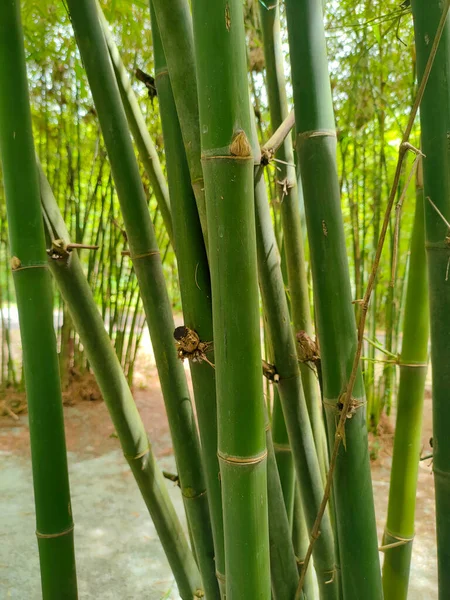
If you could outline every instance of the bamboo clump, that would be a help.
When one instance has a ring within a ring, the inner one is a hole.
[[[372,600],[408,598],[421,427],[430,328],[433,371],[434,453],[440,600],[448,597],[448,470],[446,434],[449,209],[448,204],[447,108],[448,14],[450,2],[411,0],[416,36],[418,88],[409,80],[410,106],[396,107],[401,141],[397,156],[390,146],[394,128],[384,99],[389,94],[383,62],[389,54],[384,38],[397,35],[377,3],[366,3],[363,14],[380,30],[377,38],[369,27],[351,30],[356,65],[349,69],[345,53],[329,32],[331,16],[343,20],[343,8],[315,0],[286,0],[285,4],[234,0],[158,0],[128,9],[91,0],[67,0],[69,30],[81,76],[56,75],[53,89],[46,87],[47,66],[38,85],[43,128],[35,127],[34,150],[18,0],[6,0],[0,11],[0,79],[7,93],[0,96],[0,146],[8,221],[0,208],[0,253],[4,256],[9,235],[11,273],[0,267],[1,378],[17,390],[21,385],[3,305],[10,311],[13,278],[19,311],[30,428],[43,599],[77,598],[73,532],[60,391],[70,389],[70,371],[94,373],[123,451],[156,528],[182,599],[230,600]],[[186,528],[175,511],[131,392],[134,365],[144,324],[149,330],[173,444],[177,473],[167,475],[181,488]],[[395,405],[397,420],[387,522],[383,540],[377,540],[368,430],[374,434]],[[117,14],[142,17],[142,39],[132,51],[123,26],[124,47],[117,43]],[[52,324],[50,271],[57,287],[60,351],[58,365]],[[424,199],[419,176],[413,225],[410,186],[421,159],[424,173]],[[52,114],[66,87],[71,91],[56,121]],[[35,348],[38,336],[46,345],[46,361]],[[422,150],[414,120],[420,108]],[[175,328],[173,311],[182,311],[183,324]],[[410,8],[402,4],[395,16],[404,19]],[[96,141],[83,159],[87,136]],[[32,100],[37,78],[29,75]],[[5,402],[8,418],[19,418]],[[52,493],[50,474],[61,492]],[[54,122],[67,124],[54,135]],[[336,78],[338,60],[346,66]],[[190,367],[191,393],[184,366]]]

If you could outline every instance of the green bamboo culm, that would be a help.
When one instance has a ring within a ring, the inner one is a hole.
[[[303,193],[301,185],[297,185],[291,136],[288,135],[276,153],[277,163],[277,189],[280,202],[280,208],[289,295],[294,333],[304,332],[310,337],[314,336],[311,317],[308,285],[304,252],[304,245],[299,206],[303,199],[299,200]],[[274,132],[287,117],[289,112],[286,91],[286,83],[284,71],[284,59],[280,32],[279,3],[265,4],[259,3],[265,56],[267,89],[268,93],[271,125]],[[301,377],[322,474],[324,479],[328,463],[326,441],[321,406],[320,392],[316,376],[310,364],[300,362]],[[304,358],[299,344],[298,351],[300,360]]]
[[[69,235],[46,177],[40,167],[39,171],[41,199],[49,246],[56,242],[63,252],[57,259],[49,259],[51,271],[70,313],[110,414],[124,454],[142,494],[169,562],[182,598],[191,600],[201,585],[200,575],[177,515],[168,494],[165,480],[157,464],[143,423],[141,419],[125,376],[104,325],[76,251],[70,253],[64,250],[70,242]]]
[[[450,598],[450,439],[448,433],[450,426],[450,406],[448,399],[450,384],[450,282],[449,272],[450,252],[450,162],[448,134],[450,130],[450,83],[450,20],[448,16],[421,104],[420,113],[423,152],[425,156],[423,162],[425,205],[425,232],[429,286],[432,381],[433,411],[433,466],[435,486],[438,569],[438,592],[440,600]],[[412,0],[418,75],[419,81],[423,76],[433,40],[443,13],[443,6],[448,11],[448,3],[437,0]]]
[[[207,0],[195,0],[192,4],[198,89],[203,172],[205,183],[212,293],[218,417],[218,450],[221,477],[225,541],[226,600],[240,600],[244,598],[267,600],[271,597],[269,557],[265,428],[261,366],[260,332],[253,197],[253,159],[248,139],[251,130],[247,77],[243,9],[240,0],[222,0],[212,3]]]
[[[289,313],[280,263],[280,259],[273,229],[264,177],[262,168],[256,167],[255,198],[258,269],[261,293],[276,369],[279,376],[278,388],[301,494],[308,529],[312,530],[323,496],[323,481],[302,386],[293,333],[289,317]],[[338,579],[335,573],[334,540],[328,511],[322,520],[321,533],[314,546],[314,560],[321,598],[326,599],[338,598]]]
[[[296,123],[297,155],[302,178],[312,270],[317,328],[320,342],[324,403],[327,415],[328,438],[333,445],[335,428],[339,419],[339,403],[348,383],[357,346],[356,326],[352,301],[341,208],[336,159],[336,136],[323,23],[322,5],[320,0],[287,0],[286,5]],[[333,484],[343,594],[344,600],[379,600],[382,596],[381,577],[365,419],[365,398],[363,381],[360,372],[355,383],[353,404],[354,412],[346,422],[345,442],[340,448]]]
[[[223,587],[225,579],[225,565],[221,489],[219,475],[219,465],[217,455],[217,416],[214,361],[211,342],[213,337],[211,285],[206,251],[182,139],[181,131],[154,10],[150,2],[155,69],[155,76],[163,131],[165,152],[173,219],[184,321],[184,325],[197,334],[200,340],[210,344],[206,354],[191,355],[189,362],[192,378],[202,449],[202,455],[209,500],[214,541],[216,574],[219,586]]]
[[[291,527],[286,510],[281,482],[277,464],[269,419],[266,415],[266,429],[267,463],[269,524],[270,562],[273,600],[290,600],[294,597],[298,581],[297,563],[291,533]]]
[[[297,482],[294,493],[294,506],[292,526],[292,538],[297,561],[298,569],[300,574],[303,566],[309,543],[309,537],[299,486]],[[315,600],[316,596],[314,582],[314,575],[312,569],[308,569],[305,578],[302,589],[302,594],[306,600]]]
[[[199,127],[199,110],[198,103],[192,20],[189,3],[185,0],[173,0],[169,3],[165,0],[152,0],[153,5],[158,24],[170,77],[184,143],[191,178],[191,182],[195,196],[206,247],[208,250],[208,233],[206,212],[205,193],[201,160],[201,145]]]
[[[277,387],[274,385],[274,391],[272,415],[272,435],[275,455],[281,483],[282,487],[284,501],[289,521],[292,525],[294,506],[295,474],[292,453],[281,404]]]
[[[214,571],[214,550],[208,504],[195,421],[183,366],[178,357],[173,338],[174,326],[172,311],[166,288],[159,252],[127,124],[126,118],[99,19],[95,0],[68,0],[68,6],[78,45],[94,100],[111,166],[129,243],[131,256],[139,284],[153,347],[155,358],[169,422],[185,509],[195,545],[195,551],[206,595],[210,591],[205,588],[212,580],[211,575]]]
[[[418,470],[420,456],[424,391],[428,362],[429,315],[427,269],[426,265],[423,194],[422,178],[419,170],[416,188],[416,206],[411,241],[411,249],[404,318],[402,348],[399,365],[400,371],[400,380],[397,401],[397,411],[392,468],[391,472],[387,520],[383,543],[386,547],[383,568],[383,588],[385,600],[407,600],[412,546],[413,542]],[[395,545],[389,548],[390,543]]]
[[[4,0],[0,5],[0,152],[2,163],[14,281],[19,317],[28,408],[36,520],[36,530],[40,561],[42,596],[45,600],[77,600],[77,587],[73,529],[61,393],[55,334],[53,326],[53,302],[40,205],[39,188],[34,149],[19,0]]]
[[[168,188],[155,146],[151,138],[134,92],[128,75],[110,30],[109,25],[98,2],[97,3],[100,22],[103,30],[116,77],[117,82],[128,122],[132,134],[141,160],[151,184],[170,240],[174,247],[173,238],[172,223],[169,194]]]

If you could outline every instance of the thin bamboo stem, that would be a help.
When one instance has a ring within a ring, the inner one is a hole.
[[[105,37],[123,104],[131,132],[135,141],[140,157],[150,181],[160,209],[169,238],[173,243],[172,222],[168,187],[161,166],[157,152],[149,133],[143,116],[132,88],[131,83],[110,30],[109,25],[98,2],[99,17]]]
[[[296,596],[299,599],[309,560],[319,532],[317,525],[325,511],[330,495],[333,474],[336,525],[344,600],[364,598],[378,600],[382,596],[376,528],[365,421],[365,405],[364,388],[360,371],[351,374],[352,363],[357,343],[355,318],[352,304],[350,282],[342,218],[336,159],[336,136],[321,3],[317,0],[287,0],[286,6],[296,121],[298,163],[301,170],[312,268],[316,322],[320,345],[323,386],[323,399],[330,443],[340,431],[336,429],[339,416],[346,427],[346,449],[337,456],[334,445],[325,488],[318,515],[310,533],[311,539]],[[341,414],[340,408],[352,377],[352,390],[357,377],[352,418],[347,420],[350,401]]]
[[[255,198],[258,269],[261,293],[275,364],[279,378],[278,387],[301,494],[308,529],[312,529],[323,494],[322,476],[314,443],[314,439],[302,386],[300,373],[293,333],[290,323],[289,313],[280,265],[280,259],[271,220],[262,168],[257,166],[255,181]],[[334,541],[328,513],[322,523],[320,537],[315,548],[314,560],[321,598],[338,598],[337,581],[335,575]]]
[[[81,263],[76,253],[72,253],[59,260],[49,258],[50,268],[68,308],[95,375],[115,428],[125,457],[131,469],[150,513],[178,586],[181,597],[191,600],[201,588],[200,576],[177,515],[169,497],[163,475],[157,464],[143,423],[141,419],[117,356],[113,348],[82,268]],[[69,244],[69,235],[50,187],[41,167],[39,171],[42,209],[58,238]]]
[[[15,0],[6,0],[0,3],[0,147],[5,190],[11,252],[11,261],[19,315],[24,371],[28,405],[37,537],[40,562],[42,595],[45,600],[75,600],[78,598],[74,546],[74,528],[70,495],[61,393],[55,335],[53,324],[53,302],[50,276],[48,271],[43,224],[41,216],[38,181],[35,158],[19,2]]]
[[[179,122],[156,19],[151,4],[152,28],[156,80],[163,131],[169,186],[172,202],[172,211],[184,321],[184,325],[198,335],[200,341],[207,344],[213,340],[213,330],[210,277],[206,252],[194,194],[192,188]],[[206,354],[187,354],[192,377],[199,429],[202,445],[202,455],[210,508],[215,550],[215,571],[212,575],[221,587],[225,579],[225,562],[221,491],[219,473],[219,464],[217,454],[217,415],[215,369],[210,367],[210,362],[214,363],[214,355],[211,348]],[[219,598],[219,589],[215,594]],[[215,589],[211,583],[210,589]]]
[[[429,79],[428,87],[420,98],[421,104],[420,113],[423,151],[426,156],[423,162],[425,199],[425,233],[429,283],[433,413],[433,466],[435,487],[438,570],[438,594],[440,600],[450,597],[450,450],[448,430],[450,425],[448,397],[450,386],[450,358],[449,354],[450,324],[450,240],[450,196],[448,134],[450,127],[449,94],[450,44],[450,20],[448,16],[450,1],[429,0],[428,2],[412,0],[411,4],[413,12],[418,75],[423,81]],[[434,34],[434,42],[430,47],[430,40]]]
[[[195,196],[206,247],[208,250],[208,232],[206,212],[205,193],[201,160],[201,147],[199,125],[199,115],[194,47],[192,20],[189,3],[184,0],[173,0],[169,3],[164,0],[152,0],[160,32],[178,114],[191,178],[191,182]]]
[[[429,309],[426,265],[423,185],[418,177],[416,188],[416,205],[413,229],[411,239],[411,250],[403,332],[402,350],[399,363],[400,367],[400,383],[398,393],[393,459],[391,472],[387,521],[382,544],[386,546],[383,567],[383,588],[385,600],[406,600],[407,596],[414,529],[418,468],[421,449],[422,420],[425,380],[427,373],[429,326]],[[398,545],[398,540],[404,543]]]
[[[222,0],[212,3],[207,0],[196,0],[192,3],[197,74],[203,173],[205,184],[213,306],[214,339],[219,433],[218,446],[222,487],[225,540],[226,588],[227,600],[247,598],[267,600],[271,597],[270,584],[266,461],[267,453],[265,440],[257,276],[255,229],[253,202],[253,158],[249,141],[251,125],[250,121],[243,13],[241,0]],[[176,101],[177,95],[166,45],[165,50]],[[164,45],[165,37],[157,10],[157,14]],[[191,57],[183,57],[186,63],[191,64]]]
[[[174,323],[155,235],[149,215],[146,199],[129,133],[125,114],[98,16],[95,0],[68,0],[70,15],[96,107],[109,158],[126,229],[133,264],[139,283],[170,427],[185,508],[195,542],[195,550],[204,586],[210,581],[210,573],[214,571],[214,552],[209,512],[198,438],[184,370],[177,354],[173,339]]]
[[[299,205],[303,200],[298,197],[303,195],[301,186],[297,187],[295,167],[289,165],[295,163],[291,136],[287,135],[274,157],[281,160],[278,171],[277,184],[283,230],[289,294],[294,334],[305,331],[311,338],[313,334],[304,251],[304,244],[300,216]],[[260,4],[260,12],[263,36],[269,104],[272,128],[275,129],[281,125],[288,115],[288,106],[285,88],[284,61],[282,52],[278,4],[264,6]],[[300,362],[302,383],[322,474],[324,479],[328,464],[328,460],[321,406],[320,391],[314,370],[306,362]],[[298,355],[302,351],[298,346]]]

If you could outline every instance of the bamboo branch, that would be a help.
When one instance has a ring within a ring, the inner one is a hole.
[[[295,117],[294,110],[292,110],[268,141],[261,147],[261,165],[266,166],[274,156],[277,151],[291,131],[295,124]]]
[[[403,204],[411,181],[416,172],[420,160],[422,156],[422,152],[418,152],[411,168],[402,192],[395,209],[396,213],[394,233],[394,242],[390,287],[394,287],[396,275],[398,258],[398,251],[400,231],[400,221]]]
[[[303,585],[315,542],[320,534],[320,525],[330,496],[333,477],[336,466],[337,458],[340,445],[345,435],[345,427],[352,400],[352,394],[357,375],[363,345],[365,324],[369,303],[375,282],[392,210],[405,156],[410,149],[418,155],[420,151],[409,144],[409,139],[418,110],[423,97],[446,21],[450,6],[450,0],[446,0],[442,15],[418,91],[408,121],[400,146],[396,169],[386,209],[382,228],[373,265],[362,304],[358,329],[358,342],[351,373],[342,403],[342,409],[338,425],[335,434],[335,439],[325,486],[324,496],[314,525],[310,535],[311,540],[308,548],[295,597],[295,600],[300,600]]]

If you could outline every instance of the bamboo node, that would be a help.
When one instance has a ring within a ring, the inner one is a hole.
[[[225,583],[226,579],[225,575],[216,570],[215,574],[217,579],[220,581],[220,582]]]
[[[280,377],[276,368],[276,366],[269,363],[263,359],[262,362],[263,375],[270,381],[275,383],[279,383]]]
[[[263,452],[257,455],[253,456],[246,457],[232,456],[225,454],[220,451],[218,451],[217,455],[220,460],[227,463],[232,464],[239,464],[243,466],[248,465],[255,465],[260,463],[267,458],[267,448]]]
[[[49,256],[52,260],[64,260],[68,258],[71,252],[75,249],[83,249],[96,250],[100,247],[97,245],[90,245],[78,243],[67,243],[62,239],[52,240],[51,248],[47,249],[46,251]]]
[[[384,543],[378,548],[379,552],[385,552],[390,549],[403,546],[413,542],[415,536],[409,537],[402,537],[395,535],[387,529],[385,529],[383,537],[383,543],[387,537],[396,541],[385,544]]]
[[[45,534],[40,532],[36,530],[36,535],[38,539],[51,539],[65,536],[73,532],[74,528],[74,524],[72,524],[69,528],[63,531],[57,533],[49,534]]]
[[[330,130],[324,129],[322,130],[315,130],[303,132],[298,134],[297,137],[298,140],[304,140],[317,137],[332,137],[336,138],[336,131],[334,130]]]
[[[366,404],[366,399],[362,400],[352,397],[348,405],[346,417],[348,419],[352,419],[355,414],[357,410]],[[345,393],[341,395],[336,404],[336,407],[340,414],[344,407],[344,403],[346,394]]]
[[[174,473],[172,473],[163,470],[162,473],[164,477],[165,478],[171,481],[177,485],[178,487],[182,487],[180,485],[180,480],[178,474]]]
[[[198,589],[194,592],[194,598],[204,598],[205,596],[204,590]]]
[[[216,366],[207,358],[206,353],[212,351],[213,347],[213,342],[202,342],[197,332],[183,325],[178,327],[174,331],[174,337],[179,359],[183,361],[187,358],[193,362],[205,362],[214,368]]]
[[[320,355],[317,340],[313,340],[306,331],[302,330],[296,333],[297,346],[297,350],[299,361],[303,363],[310,362],[315,363],[320,360]]]
[[[293,188],[295,184],[294,183],[294,182],[289,180],[287,176],[282,180],[276,180],[276,184],[280,187],[282,191],[282,195],[281,202],[283,202],[284,198],[289,194],[289,190]]]
[[[336,567],[333,567],[333,569],[326,571],[323,572],[323,575],[328,577],[330,578],[325,581],[325,585],[327,585],[333,583],[335,578],[336,572]]]
[[[353,418],[357,411],[359,409],[367,404],[367,399],[360,399],[352,397],[348,405],[346,418],[349,419]],[[324,406],[330,407],[336,410],[340,415],[344,407],[344,402],[346,394],[345,392],[341,394],[337,400],[332,400],[324,398],[322,402]]]
[[[10,264],[11,264],[11,268],[13,271],[19,269],[21,266],[21,262],[19,258],[15,256],[14,255],[11,259]]]
[[[182,489],[182,496],[187,500],[194,500],[199,498],[203,496],[207,493],[206,489],[201,491],[201,492],[196,493],[194,489],[190,487],[185,487],[187,488]]]
[[[157,95],[157,91],[155,83],[155,78],[136,67],[135,72],[136,78],[143,83],[147,89],[148,94],[153,106],[153,100]]]
[[[244,131],[240,129],[233,138],[230,147],[230,151],[231,155],[239,157],[251,157],[251,147],[249,143],[248,139]]]
[[[47,269],[48,267],[47,263],[39,263],[28,265],[22,266],[21,260],[16,257],[12,257],[11,262],[11,268],[13,272],[21,271],[24,270],[29,269],[42,268]]]
[[[273,445],[274,450],[277,452],[286,452],[291,453],[291,448],[289,444],[285,444],[279,443],[274,442]]]
[[[153,250],[148,252],[136,255],[131,255],[131,251],[130,253],[130,257],[133,261],[136,260],[152,256],[155,256],[160,254],[160,251],[158,250]]]
[[[450,472],[444,471],[438,468],[433,465],[433,472],[434,476],[438,476],[442,479],[450,480]]]
[[[268,166],[274,155],[273,149],[269,148],[262,148],[261,153],[260,163],[262,167]]]
[[[146,449],[135,455],[130,455],[124,454],[125,458],[128,460],[135,461],[133,460],[138,460],[141,458],[142,458],[150,452],[150,447],[149,445]]]

